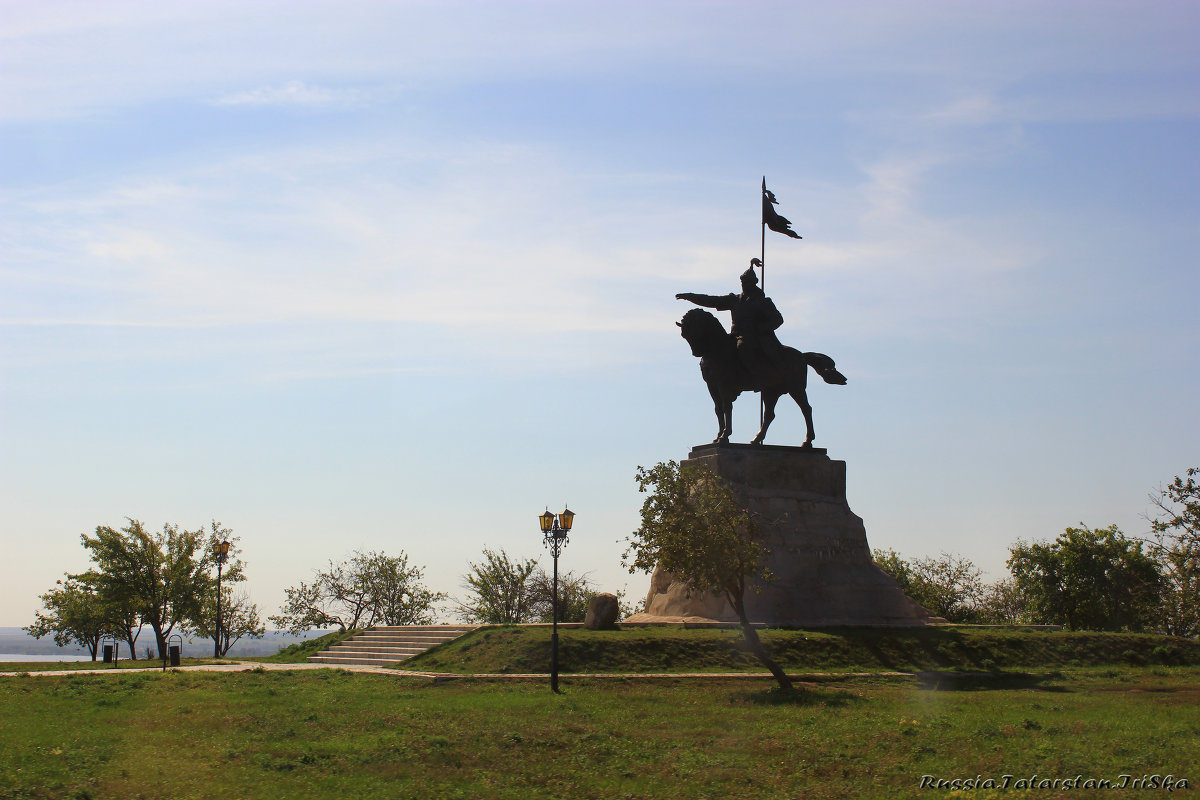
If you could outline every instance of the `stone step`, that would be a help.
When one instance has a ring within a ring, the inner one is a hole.
[[[401,662],[405,659],[391,658],[347,657],[343,657],[321,656],[309,656],[309,661],[317,663],[358,665],[369,666],[385,666]]]
[[[385,638],[399,637],[404,638],[424,638],[437,640],[455,638],[470,631],[463,630],[451,631],[409,631],[395,630],[381,631],[370,629],[357,633],[354,637]]]
[[[395,632],[408,633],[431,632],[453,632],[464,633],[474,630],[479,626],[430,625],[432,626],[375,626],[364,631],[362,633],[377,632]]]
[[[330,648],[321,653],[326,654],[340,656],[359,653],[368,654],[396,654],[406,657],[425,651],[430,648],[417,646],[409,647],[390,647],[386,648],[357,646]]]
[[[395,652],[386,652],[370,651],[348,650],[349,651],[332,652],[328,651],[317,655],[327,658],[343,658],[381,660],[387,663],[392,663],[405,660],[425,651]]]
[[[309,658],[312,662],[371,665],[380,666],[399,662],[474,630],[478,626],[379,626],[361,632]]]
[[[365,637],[354,637],[330,646],[334,647],[351,643],[362,644],[368,644],[372,646],[395,646],[416,645],[430,647],[448,641],[452,641],[455,637],[443,639],[432,639],[396,637],[385,639],[380,639]]]
[[[462,635],[462,633],[455,633],[454,636],[396,636],[396,634],[389,634],[389,636],[354,636],[355,642],[372,642],[380,644],[385,644],[391,642],[426,642],[432,644],[437,644],[440,642],[450,642],[451,639],[456,639]],[[348,643],[350,639],[346,639]]]

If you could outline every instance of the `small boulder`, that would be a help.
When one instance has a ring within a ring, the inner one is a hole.
[[[592,630],[615,629],[619,611],[618,597],[611,593],[601,593],[592,597],[589,601],[584,623],[586,628]]]

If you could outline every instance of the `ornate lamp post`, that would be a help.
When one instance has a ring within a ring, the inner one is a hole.
[[[553,559],[552,612],[551,665],[551,687],[554,692],[558,693],[558,636],[557,632],[558,612],[558,558],[568,539],[568,535],[572,527],[575,514],[565,507],[557,517],[547,509],[539,518],[544,544],[550,549]]]
[[[227,562],[230,545],[229,541],[221,541],[213,544],[212,552],[218,567],[217,594],[217,607],[216,630],[214,636],[214,657],[221,657],[222,609],[221,580],[223,564]]]

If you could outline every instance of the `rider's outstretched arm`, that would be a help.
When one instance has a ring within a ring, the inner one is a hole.
[[[678,293],[675,298],[688,301],[701,306],[712,308],[719,310],[731,310],[737,300],[737,295],[731,294],[720,296],[716,296],[694,293]]]

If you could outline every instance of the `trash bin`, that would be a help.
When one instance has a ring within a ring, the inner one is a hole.
[[[180,666],[181,660],[181,650],[179,645],[170,645],[169,650],[170,666]]]
[[[107,644],[103,646],[103,663],[112,663],[114,654],[114,646]]]

